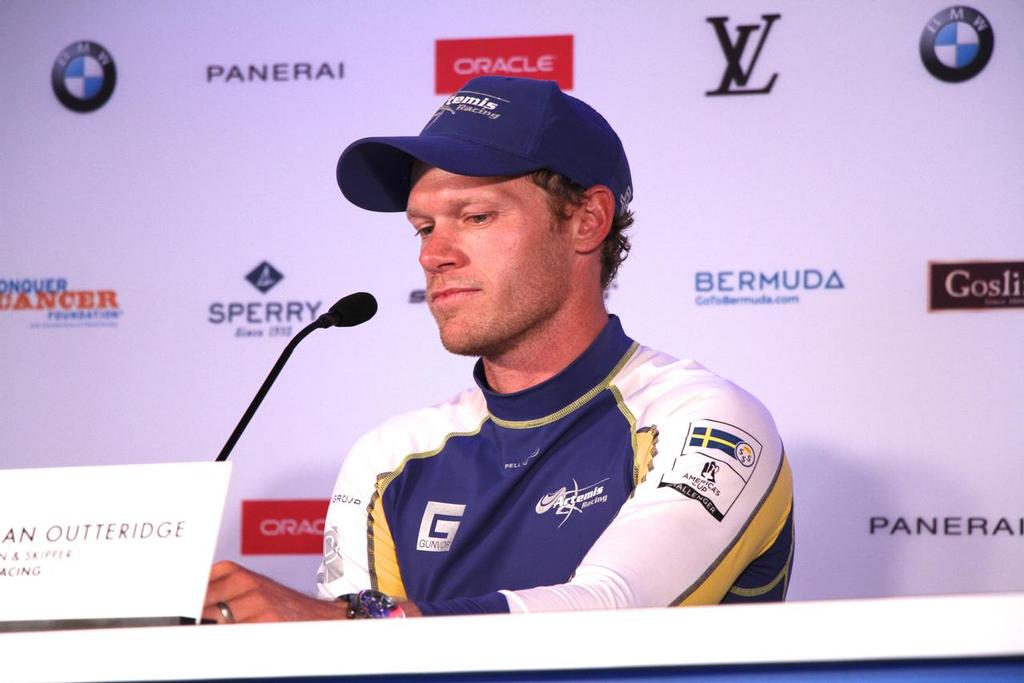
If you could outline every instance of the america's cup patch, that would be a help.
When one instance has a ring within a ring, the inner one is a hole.
[[[722,521],[743,491],[759,461],[762,450],[762,444],[748,432],[732,424],[703,418],[690,424],[681,453],[675,458],[670,470],[662,475],[658,488],[670,488],[683,496],[699,503],[718,521]]]
[[[731,468],[715,459],[700,453],[692,453],[675,459],[669,472],[664,473],[659,484],[659,488],[670,488],[678,493],[699,503],[718,521],[722,521],[748,483]]]
[[[680,456],[698,454],[715,460],[731,469],[739,475],[745,484],[756,467],[762,453],[762,444],[750,433],[737,426],[716,420],[702,419],[691,423]]]

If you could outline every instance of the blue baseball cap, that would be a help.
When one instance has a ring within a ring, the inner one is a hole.
[[[609,187],[616,197],[616,213],[622,213],[632,198],[631,176],[622,143],[607,121],[589,105],[561,91],[555,82],[532,79],[488,76],[472,79],[442,103],[418,136],[363,138],[346,147],[337,164],[337,181],[345,198],[363,209],[385,212],[405,211],[408,199],[413,165],[417,160],[455,174],[471,176],[516,176],[544,168],[556,172],[585,188],[600,184]]]

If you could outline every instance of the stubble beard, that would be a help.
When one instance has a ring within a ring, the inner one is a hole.
[[[441,342],[445,349],[454,354],[477,357],[495,358],[509,354],[552,318],[568,299],[570,286],[566,258],[553,246],[536,254],[537,262],[531,267],[532,277],[505,287],[505,293],[484,304],[484,310],[472,310],[458,311],[447,315],[431,310],[439,329]]]
[[[456,320],[454,316],[444,318],[435,313],[442,344],[448,352],[458,355],[492,358],[503,356],[513,350],[546,322],[557,311],[565,294],[558,291],[558,295],[546,297],[542,300],[534,300],[528,295],[524,297],[515,292],[514,297],[502,311],[492,311],[490,315],[477,317],[472,320]],[[462,314],[463,319],[470,314]]]

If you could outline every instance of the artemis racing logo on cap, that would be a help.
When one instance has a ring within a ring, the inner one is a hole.
[[[475,91],[463,90],[451,96],[440,106],[431,119],[428,126],[433,124],[446,113],[454,115],[458,112],[465,112],[484,116],[492,120],[499,119],[502,114],[498,111],[502,103],[506,104],[510,101],[491,95]]]

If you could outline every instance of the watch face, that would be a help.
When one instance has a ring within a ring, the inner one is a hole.
[[[344,595],[339,598],[349,603],[348,614],[349,618],[361,619],[368,618],[388,618],[398,607],[397,602],[389,596],[379,591],[371,590],[364,590],[356,594]]]
[[[366,610],[370,618],[386,618],[397,607],[397,603],[389,596],[378,591],[366,591],[360,594],[360,599]]]

